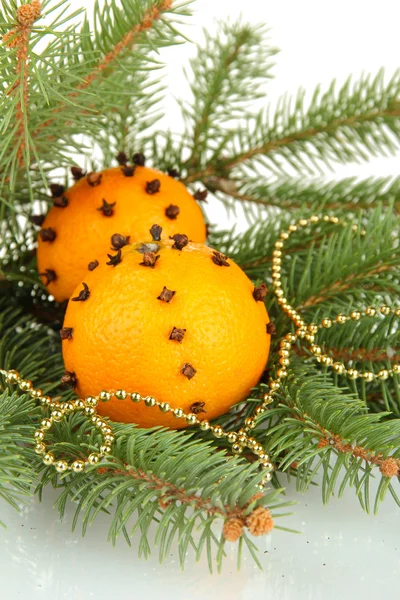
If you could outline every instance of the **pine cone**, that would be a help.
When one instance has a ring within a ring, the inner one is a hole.
[[[243,533],[243,523],[241,519],[236,517],[232,517],[225,521],[223,528],[223,534],[226,540],[230,542],[236,542]]]
[[[384,477],[389,477],[389,478],[400,475],[399,474],[399,465],[397,460],[392,457],[386,459],[381,463],[380,467],[380,471]]]
[[[252,535],[257,536],[263,535],[271,531],[274,525],[274,523],[269,509],[261,506],[259,506],[252,511],[246,518],[246,525]]]

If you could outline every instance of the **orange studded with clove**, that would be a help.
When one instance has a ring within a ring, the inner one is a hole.
[[[194,197],[183,184],[167,174],[144,166],[145,159],[142,153],[134,154],[131,166],[125,153],[120,153],[117,158],[120,166],[99,172],[86,173],[77,167],[70,169],[76,184],[67,189],[55,183],[49,187],[53,205],[41,226],[38,238],[37,262],[39,274],[48,291],[59,301],[69,299],[76,285],[85,279],[86,275],[97,262],[101,264],[114,259],[107,255],[120,249],[124,243],[139,241],[147,238],[150,228],[156,224],[162,227],[165,239],[183,230],[191,241],[204,242],[206,238],[206,229],[202,212]],[[55,275],[49,277],[48,272]]]
[[[199,420],[210,420],[228,411],[232,405],[247,397],[252,387],[257,384],[267,362],[271,337],[267,330],[269,319],[263,299],[264,293],[254,295],[254,285],[237,265],[226,256],[220,255],[203,244],[196,244],[178,236],[167,239],[162,233],[160,242],[146,238],[145,243],[125,244],[118,251],[118,261],[103,262],[93,271],[85,273],[85,280],[77,286],[68,305],[61,336],[66,373],[74,373],[75,391],[82,396],[97,395],[102,391],[122,389],[153,397],[158,401],[197,415]],[[186,427],[186,421],[141,402],[135,403],[129,397],[124,400],[114,398],[99,405],[98,411],[116,421],[136,423],[144,428],[160,425],[176,428]]]

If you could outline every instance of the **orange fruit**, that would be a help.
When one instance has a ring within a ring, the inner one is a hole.
[[[99,394],[103,390],[137,392],[186,411],[197,413],[199,419],[212,419],[228,411],[232,405],[247,397],[252,387],[256,385],[265,367],[269,352],[270,336],[266,329],[269,319],[264,303],[265,285],[255,288],[248,277],[234,262],[203,244],[188,243],[186,236],[175,235],[174,240],[124,246],[109,262],[86,274],[84,282],[76,288],[68,305],[61,335],[63,356],[66,370],[64,382],[72,383],[80,397]],[[114,395],[109,402],[99,403],[98,412],[116,421],[136,423],[144,428],[159,425],[175,428],[186,427],[186,421],[141,402],[136,404],[129,398],[119,401]]]
[[[123,165],[81,177],[71,188],[64,192],[62,186],[53,186],[54,204],[43,223],[38,239],[37,260],[39,273],[49,292],[59,301],[68,299],[79,282],[85,279],[89,268],[93,268],[97,261],[103,261],[113,244],[111,239],[114,233],[125,237],[132,242],[147,238],[150,227],[155,223],[160,223],[166,237],[185,230],[190,239],[196,242],[204,242],[206,238],[206,228],[202,212],[194,198],[182,183],[159,171],[138,165]]]

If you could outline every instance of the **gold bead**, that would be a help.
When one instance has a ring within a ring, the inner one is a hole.
[[[382,305],[379,310],[380,310],[381,314],[386,316],[390,314],[391,310],[389,306],[383,305]]]
[[[394,314],[398,317],[400,317],[400,308],[396,308],[398,309],[395,309]]]
[[[256,417],[261,415],[262,414],[266,412],[266,409],[262,406],[258,406],[255,411],[255,415]]]
[[[25,392],[30,390],[32,387],[32,382],[28,380],[20,380],[19,384],[19,388],[23,391]]]
[[[275,258],[281,258],[282,256],[282,251],[280,250],[274,250],[272,253],[272,257]]]
[[[171,406],[167,403],[165,402],[161,402],[159,405],[159,409],[163,412],[169,412],[171,410]]]
[[[237,443],[234,443],[232,446],[232,452],[236,454],[239,454],[243,452],[243,449],[241,445]]]
[[[242,430],[241,429],[242,433],[239,432],[237,439],[237,442],[242,445],[246,445],[247,443],[248,438],[246,432]]]
[[[313,334],[309,333],[308,332],[305,336],[305,338],[309,343],[313,343],[315,340],[315,336]]]
[[[281,271],[281,267],[280,264],[275,264],[277,263],[273,262],[272,267],[272,271],[276,273],[279,273]]]
[[[91,453],[88,457],[88,460],[89,464],[93,465],[99,463],[100,459],[100,458],[99,454],[95,453]]]
[[[34,450],[36,454],[44,454],[46,451],[46,447],[44,443],[40,441],[36,443],[34,447]]]
[[[365,309],[365,314],[368,316],[372,317],[376,315],[376,309],[373,307],[370,306]]]
[[[287,240],[289,237],[289,233],[287,232],[283,232],[280,234],[280,238],[283,240]]]
[[[258,443],[257,444],[253,446],[253,452],[258,455],[264,453],[264,449],[262,445]]]
[[[318,331],[318,326],[314,323],[312,323],[308,325],[308,329],[310,333],[316,334]]]
[[[105,444],[102,444],[100,448],[100,452],[102,455],[111,453],[111,447],[109,445]]]
[[[319,216],[313,215],[309,219],[311,223],[318,223],[320,219]]]
[[[57,409],[52,411],[52,419],[57,422],[63,421],[62,420],[64,416],[64,411]]]
[[[268,454],[264,453],[263,453],[259,455],[259,460],[262,461],[269,461],[270,458]]]
[[[264,460],[260,461],[260,466],[264,469],[269,471],[273,469],[273,464],[267,459],[268,460]]]
[[[358,226],[354,224],[351,226],[352,231],[357,232],[358,230]]]
[[[299,226],[304,227],[308,225],[308,220],[303,218],[301,218],[298,222]]]
[[[327,355],[321,355],[320,360],[321,363],[325,366],[331,366],[333,363],[333,358]]]
[[[50,406],[52,403],[52,401],[50,397],[46,395],[47,396],[42,396],[40,399],[40,404],[45,407]]]
[[[127,392],[124,390],[120,389],[116,391],[114,395],[119,400],[125,400],[127,396]]]
[[[320,346],[313,344],[312,344],[310,348],[311,352],[316,356],[321,354],[322,352],[322,350]]]
[[[288,374],[287,370],[283,368],[279,369],[278,368],[277,375],[279,379],[285,378]]]
[[[361,317],[361,313],[358,311],[352,311],[350,314],[351,319],[354,320],[359,320]]]
[[[290,362],[290,360],[286,357],[282,357],[279,359],[279,363],[283,366],[289,366]]]
[[[130,394],[131,400],[136,403],[140,402],[142,399],[141,395],[139,393],[135,392],[134,392]]]
[[[307,332],[306,327],[300,327],[296,332],[297,336],[301,338],[303,338],[305,337]]]
[[[144,398],[144,402],[146,406],[150,407],[154,407],[156,405],[156,401],[154,397],[148,396]]]
[[[282,349],[289,350],[291,349],[291,343],[286,340],[282,340],[280,343],[280,346]]]
[[[34,399],[39,399],[42,397],[43,393],[41,389],[31,389],[30,392],[31,397]]]
[[[34,438],[40,441],[42,441],[43,440],[45,436],[45,432],[43,430],[39,429],[34,432]]]
[[[275,289],[275,294],[278,298],[284,295],[283,290],[279,288],[277,289]]]
[[[248,437],[246,444],[249,448],[253,448],[258,445],[258,443],[256,439],[252,437]]]
[[[60,460],[55,463],[55,467],[57,471],[57,472],[62,473],[66,472],[68,469],[68,463],[64,460]]]
[[[332,325],[332,320],[329,318],[324,318],[321,323],[324,328],[330,328]]]
[[[276,390],[280,389],[280,385],[279,381],[275,380],[274,380],[269,383],[269,388],[270,386],[271,391],[278,391]]]
[[[66,401],[68,402],[63,403],[63,405],[62,406],[65,413],[68,414],[72,413],[75,409],[75,404],[72,402]]]
[[[103,420],[96,414],[91,417],[91,421],[94,425],[99,426],[99,423]]]
[[[330,220],[330,222],[334,224],[338,224],[339,222],[339,218],[335,217],[336,216],[331,216],[329,220]]]
[[[377,375],[380,380],[384,380],[388,379],[389,375],[389,371],[387,369],[383,369],[379,371]]]
[[[280,349],[279,354],[281,357],[285,357],[285,358],[290,356],[290,351],[286,349],[282,349],[284,348]]]
[[[218,425],[216,426],[214,426],[210,429],[212,429],[212,433],[218,438],[219,438],[223,437],[224,433],[222,427]]]
[[[200,429],[204,431],[208,431],[210,428],[211,427],[209,422],[208,420],[204,420],[200,422]]]
[[[190,425],[192,425],[196,424],[198,420],[196,414],[192,413],[190,413],[185,416],[185,418],[186,422]]]
[[[41,421],[41,427],[44,429],[49,429],[52,427],[52,423],[53,425],[52,419],[46,418]]]
[[[267,472],[264,477],[262,482],[263,486],[264,487],[267,483],[271,481],[272,477],[272,472]]]
[[[84,461],[80,460],[75,460],[72,464],[71,466],[72,470],[76,473],[81,473],[84,471],[85,465]]]
[[[330,220],[328,215],[324,215],[323,218],[322,218],[324,222],[328,222]]]
[[[101,429],[103,433],[105,436],[108,435],[112,434],[112,430],[110,426],[106,423],[104,423],[101,427]]]
[[[263,395],[263,403],[267,405],[268,404],[270,404],[273,400],[273,399],[269,393],[267,393]]]
[[[109,445],[113,443],[115,439],[114,435],[110,433],[108,433],[104,435],[104,440],[107,445]]]
[[[347,370],[347,376],[351,379],[355,379],[359,378],[360,374],[358,371],[358,370],[352,368]]]
[[[394,374],[400,374],[400,364],[395,364],[392,366],[392,370]]]
[[[173,413],[176,418],[182,418],[184,416],[184,412],[181,408],[177,408],[173,410]]]
[[[100,392],[99,397],[100,401],[105,402],[106,402],[110,401],[112,396],[111,393],[105,390],[104,390]]]
[[[333,365],[333,370],[339,374],[343,374],[345,372],[345,368],[344,364],[343,364],[339,362],[335,362]]]
[[[298,229],[297,225],[291,224],[290,226],[289,224],[288,230],[291,232],[296,232]]]
[[[282,249],[284,245],[283,241],[277,240],[274,245],[276,249]]]
[[[339,324],[345,324],[347,321],[347,316],[343,314],[338,314],[336,318],[336,322]]]
[[[43,463],[48,466],[49,466],[53,464],[55,460],[55,457],[53,453],[51,452],[47,452],[43,457]]]
[[[5,378],[6,382],[12,384],[16,383],[19,379],[19,373],[15,370],[9,370],[5,376]]]
[[[75,409],[78,410],[83,410],[85,408],[85,404],[83,400],[82,399],[78,399],[74,401]]]
[[[86,406],[84,410],[85,414],[91,416],[95,414],[96,413],[95,408],[94,408],[91,406]]]
[[[291,333],[287,333],[285,337],[288,342],[292,343],[296,342],[297,338],[297,336],[295,334]]]
[[[98,403],[98,398],[97,398],[93,396],[88,396],[84,401],[87,406],[90,406],[94,408],[97,407]]]
[[[254,419],[253,417],[249,417],[245,419],[245,425],[250,429],[251,429],[255,428],[256,424]]]
[[[374,373],[370,372],[363,372],[362,374],[362,378],[367,382],[372,382],[374,379]]]
[[[229,434],[228,432],[227,438],[228,442],[232,444],[236,442],[237,440],[237,436],[236,432],[230,432]]]

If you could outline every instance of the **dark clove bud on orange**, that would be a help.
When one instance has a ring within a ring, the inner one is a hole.
[[[60,330],[60,336],[61,340],[71,340],[73,337],[73,328],[69,327],[65,327]]]
[[[150,228],[150,233],[154,241],[161,241],[162,226],[155,224]]]
[[[102,173],[95,172],[91,172],[87,174],[86,178],[88,183],[91,187],[95,187],[99,185],[100,185],[102,177]]]
[[[68,385],[74,388],[75,388],[77,384],[77,380],[76,373],[72,371],[65,371],[64,375],[61,378],[61,383],[65,385]]]
[[[56,238],[56,233],[54,229],[50,228],[43,228],[39,233],[40,236],[43,242],[53,242]]]
[[[140,264],[140,265],[148,267],[153,268],[155,267],[156,263],[160,257],[161,256],[157,255],[153,252],[145,252],[143,255],[143,260]]]
[[[216,251],[213,251],[212,261],[218,266],[224,266],[228,267],[230,266],[226,259],[227,257]]]
[[[104,216],[108,217],[112,216],[114,212],[113,210],[114,206],[115,208],[116,202],[112,203],[108,203],[105,199],[103,199],[103,203],[101,207],[97,208],[97,210],[102,212]]]
[[[44,282],[45,286],[48,286],[51,282],[56,280],[57,278],[56,272],[54,270],[50,269],[46,269],[45,272],[41,273],[39,273],[40,276],[46,278],[46,281]]]
[[[130,166],[126,165],[121,168],[121,169],[123,173],[126,177],[131,177],[134,175],[136,167],[135,165]]]
[[[170,236],[170,239],[174,239],[174,243],[172,247],[174,249],[182,250],[189,242],[188,236],[184,234],[175,234],[174,236]]]
[[[278,332],[277,331],[275,324],[271,322],[269,322],[266,327],[267,334],[274,335]]]
[[[169,339],[172,340],[179,341],[177,342],[182,343],[186,330],[187,329],[182,329],[175,327],[174,326],[170,334]]]
[[[121,249],[119,249],[116,255],[112,256],[114,255],[107,254],[110,260],[107,262],[106,263],[107,265],[112,266],[116,266],[120,263],[122,262],[121,253]]]
[[[193,195],[194,199],[200,201],[206,202],[206,201],[208,194],[208,190],[206,189],[202,190],[197,190]]]
[[[181,373],[186,376],[189,380],[193,378],[197,371],[196,370],[193,366],[188,363],[186,363],[182,366],[181,371]]]
[[[72,176],[75,181],[77,181],[84,177],[85,175],[85,173],[82,168],[75,166],[73,166],[70,168]]]
[[[80,291],[80,292],[77,297],[72,298],[71,300],[74,301],[85,301],[89,298],[90,294],[90,291],[86,283],[84,281],[82,284],[84,289]]]
[[[92,261],[88,264],[88,270],[91,271],[95,270],[99,265],[99,262],[96,260]]]
[[[257,301],[264,301],[265,298],[268,292],[267,286],[264,283],[257,287],[254,287],[253,294],[253,298]]]
[[[30,220],[35,226],[41,227],[46,217],[44,216],[46,215],[31,215]]]
[[[128,158],[125,152],[122,151],[117,154],[116,159],[120,166],[121,165],[126,165],[128,161]]]
[[[194,402],[190,408],[190,412],[194,413],[195,414],[204,413],[208,412],[204,409],[205,403],[206,402]]]
[[[160,187],[161,185],[159,179],[155,179],[150,181],[146,182],[146,192],[151,195],[153,195],[159,192],[160,191]]]
[[[175,168],[168,168],[167,170],[167,174],[171,177],[177,179],[181,178],[180,177],[180,172]]]
[[[53,206],[57,207],[64,208],[69,205],[68,204],[69,202],[67,197],[63,195],[63,196],[58,197],[54,197],[53,202]]]
[[[145,164],[145,157],[143,153],[139,152],[134,154],[132,160],[135,165],[140,166],[144,166]]]
[[[64,194],[65,190],[65,188],[63,185],[57,184],[52,184],[49,187],[53,198],[54,197],[60,197]]]
[[[162,291],[158,297],[156,298],[167,303],[169,303],[172,299],[174,296],[176,292],[171,290],[170,290],[164,286]]]
[[[114,250],[118,250],[130,243],[130,236],[125,236],[121,234],[116,233],[112,235],[111,240],[112,249]]]
[[[172,204],[168,206],[165,211],[165,215],[168,216],[166,217],[172,220],[176,219],[179,214],[180,210],[178,206]]]

